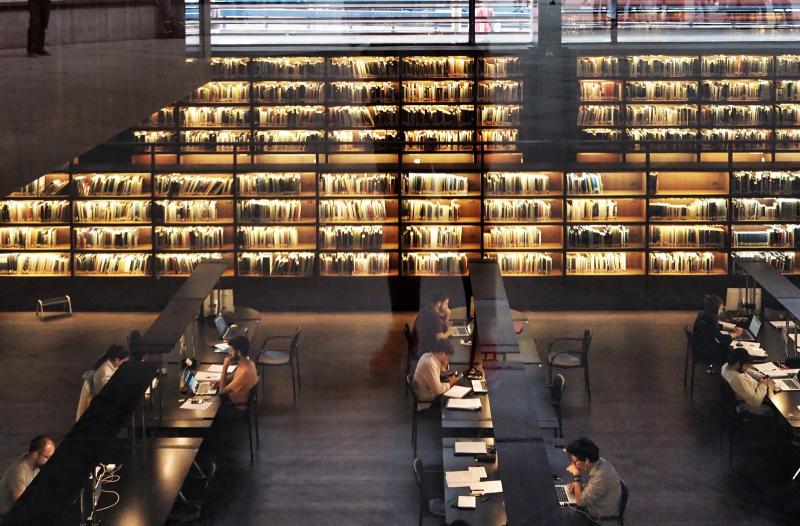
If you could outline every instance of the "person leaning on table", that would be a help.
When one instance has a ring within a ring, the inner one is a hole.
[[[727,364],[721,369],[721,375],[728,383],[735,394],[738,400],[742,402],[739,407],[752,414],[761,416],[771,414],[771,408],[763,403],[767,395],[773,393],[775,389],[774,381],[768,378],[763,378],[759,381],[750,376],[747,372],[753,360],[743,347],[734,347],[731,351]]]
[[[449,363],[448,354],[452,354],[452,347],[448,340],[437,340],[432,351],[422,355],[417,364],[414,374],[414,388],[416,395],[420,402],[417,407],[418,411],[430,408],[432,403],[458,382],[459,378],[454,374],[447,381],[442,381],[441,376],[449,370]]]
[[[450,318],[449,299],[447,293],[442,290],[438,290],[433,293],[431,303],[422,309],[416,317],[413,326],[413,331],[416,341],[415,355],[431,351],[439,340],[445,339],[452,335],[453,331],[450,327]]]
[[[707,361],[709,365],[706,372],[712,375],[714,365],[720,366],[726,361],[729,346],[734,337],[738,337],[742,332],[740,328],[734,329],[733,334],[722,333],[719,321],[720,315],[723,311],[724,303],[720,297],[713,295],[705,295],[704,300],[704,308],[697,316],[693,328],[694,347],[697,353]]]
[[[575,496],[577,507],[595,519],[618,516],[622,495],[620,478],[612,464],[599,455],[599,448],[592,441],[585,438],[580,438],[570,443],[566,448],[571,464],[565,468],[573,477],[574,481],[567,485],[567,490]],[[582,484],[581,475],[584,471],[588,474],[586,484]]]

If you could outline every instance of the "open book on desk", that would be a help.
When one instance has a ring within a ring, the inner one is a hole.
[[[480,398],[466,398],[462,399],[454,398],[449,398],[446,406],[448,409],[469,410],[480,410],[482,406]]]
[[[444,393],[444,396],[450,398],[463,398],[471,392],[471,388],[457,385],[453,385],[449,390]]]

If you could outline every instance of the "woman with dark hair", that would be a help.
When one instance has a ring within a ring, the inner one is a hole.
[[[96,395],[101,390],[121,365],[129,360],[129,351],[124,347],[114,343],[95,363],[92,368],[94,370],[93,381],[94,391]]]
[[[693,352],[708,363],[707,373],[713,374],[715,365],[719,366],[727,361],[728,349],[733,338],[730,334],[722,332],[719,319],[724,306],[723,300],[715,295],[706,295],[704,299],[704,309],[697,315],[693,329],[694,347]],[[736,328],[733,332],[735,337],[741,334],[741,328]]]

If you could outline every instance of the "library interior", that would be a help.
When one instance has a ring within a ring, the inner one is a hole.
[[[800,6],[795,0],[186,0],[0,0],[0,90],[0,299],[0,421],[0,526],[321,525],[579,526],[586,525],[795,525],[800,514]]]

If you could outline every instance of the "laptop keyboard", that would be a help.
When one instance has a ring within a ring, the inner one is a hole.
[[[784,379],[785,385],[786,385],[791,389],[796,390],[800,390],[800,385],[796,380],[792,379],[786,379],[785,381]]]
[[[207,383],[202,383],[197,386],[196,396],[197,395],[201,395],[199,396],[210,394],[208,393],[213,390],[211,384]]]
[[[557,495],[559,503],[564,504],[568,504],[569,500],[567,492],[564,486],[555,486],[555,488]]]

